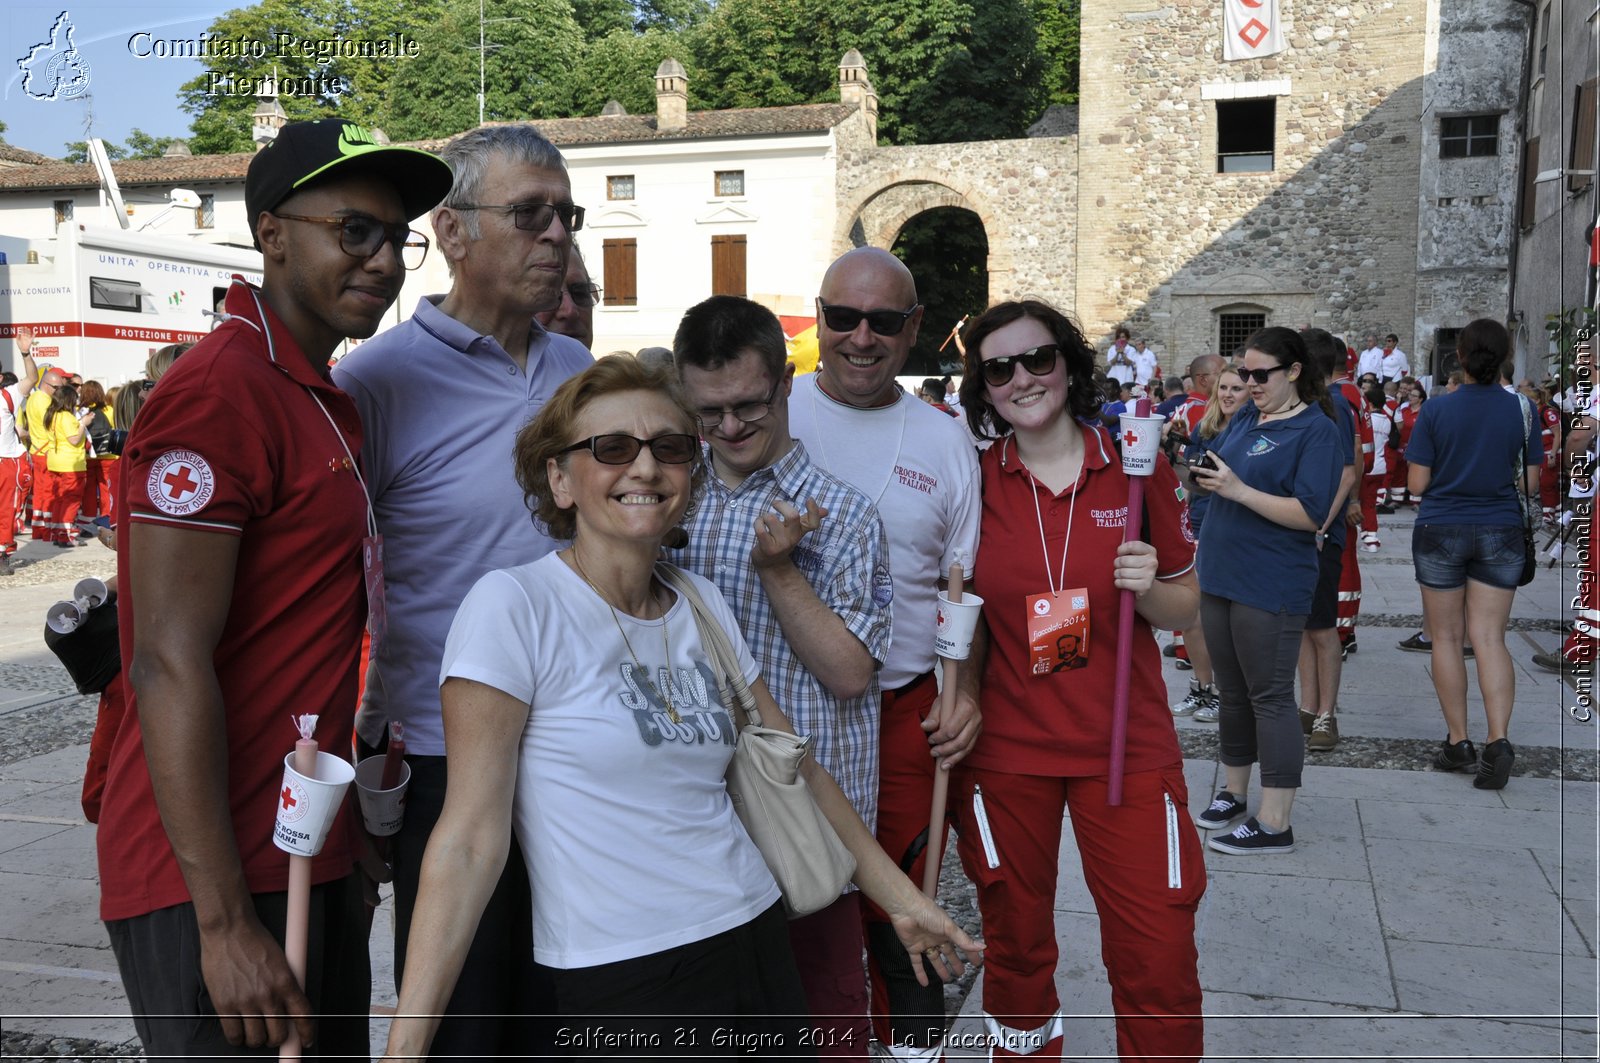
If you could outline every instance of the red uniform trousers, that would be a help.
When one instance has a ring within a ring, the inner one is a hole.
[[[23,476],[23,463],[29,460],[24,456],[9,458],[0,458],[0,555],[9,554],[16,549],[16,519],[18,508],[24,502]]]
[[[1377,513],[1378,493],[1384,486],[1387,479],[1387,472],[1383,473],[1363,475],[1360,487],[1360,498],[1362,510],[1361,531],[1375,533],[1378,529]]]
[[[1362,584],[1359,567],[1356,530],[1347,526],[1342,556],[1341,571],[1337,594],[1336,613],[1336,627],[1341,644],[1346,644],[1354,640],[1357,617],[1359,613],[1362,594]]]
[[[992,1043],[991,1058],[1018,1055],[1061,1058],[1064,1032],[1054,977],[1059,957],[1054,913],[1064,808],[1069,812],[1086,882],[1100,918],[1102,952],[1116,1013],[1117,1049],[1122,1059],[1198,1060],[1203,1051],[1202,991],[1198,980],[1194,917],[1207,881],[1201,843],[1187,811],[1187,793],[1181,762],[1170,767],[1126,774],[1122,806],[1108,806],[1106,777],[1060,778],[1018,775],[962,765],[950,796],[959,824],[958,850],[967,874],[977,887],[986,945],[983,1008]]]
[[[1402,457],[1398,456],[1398,452],[1391,451],[1389,461],[1388,484],[1389,491],[1388,502],[1392,505],[1399,505],[1407,496],[1407,485],[1408,465]]]
[[[1571,663],[1587,663],[1600,659],[1600,549],[1592,546],[1586,551],[1589,563],[1575,572],[1577,585],[1575,594],[1577,614],[1560,652]],[[1578,544],[1569,544],[1569,553]]]
[[[813,1028],[818,1032],[813,1040],[816,1056],[834,1059],[867,1060],[871,1028],[868,1016],[868,994],[862,961],[863,945],[861,894],[852,891],[820,911],[788,921],[788,931],[796,965],[805,993]]]
[[[33,474],[31,515],[32,535],[34,540],[52,541],[51,522],[53,518],[44,508],[46,488],[45,483],[48,474],[47,455],[41,451],[30,456]]]
[[[74,522],[78,515],[81,503],[84,482],[87,476],[85,472],[47,472],[44,481],[43,497],[39,504],[47,519],[45,525],[47,536],[51,541],[72,543],[76,534]],[[36,498],[40,493],[37,480],[35,487]]]
[[[1540,469],[1539,490],[1541,507],[1546,516],[1553,516],[1560,507],[1560,470],[1558,465],[1546,464]]]
[[[80,512],[84,517],[109,516],[111,512],[112,496],[110,479],[114,472],[108,467],[108,462],[115,459],[91,457],[87,459],[87,470],[82,495]]]
[[[932,672],[883,695],[880,728],[878,820],[875,834],[880,845],[914,883],[921,884],[924,871],[935,765],[922,724],[933,708],[938,688]],[[942,984],[930,968],[930,987],[918,985],[911,963],[884,912],[863,895],[861,905],[866,939],[874,1035],[886,1046],[929,1047],[942,1037],[945,1022]]]

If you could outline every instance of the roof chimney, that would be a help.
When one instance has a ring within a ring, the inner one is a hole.
[[[192,152],[185,140],[181,139],[174,139],[163,152],[163,157],[171,158],[174,157],[188,157],[192,156]]]
[[[622,116],[628,113],[623,105],[618,101],[614,99],[609,99],[600,112],[600,116]]]
[[[278,100],[276,73],[271,78],[263,79],[261,91],[257,97],[258,103],[252,115],[252,139],[258,151],[276,138],[278,132],[288,121],[286,113]]]
[[[866,64],[862,55],[857,49],[851,48],[841,57],[839,69],[840,98],[842,103],[856,107],[862,111],[866,118],[869,135],[875,141],[877,136],[878,97],[871,85]]]
[[[670,57],[662,61],[655,74],[658,131],[680,131],[685,129],[687,124],[687,76],[681,62]]]

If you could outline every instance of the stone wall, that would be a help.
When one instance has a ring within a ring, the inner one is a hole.
[[[1509,260],[1515,225],[1522,65],[1530,19],[1526,8],[1493,0],[1435,0],[1437,32],[1430,35],[1423,89],[1425,117],[1421,126],[1421,171],[1418,194],[1417,302],[1412,353],[1413,372],[1422,375],[1441,367],[1429,363],[1437,328],[1459,328],[1477,317],[1502,318],[1509,306]],[[1497,154],[1491,156],[1445,159],[1440,156],[1441,121],[1447,117],[1499,114]]]
[[[973,211],[982,220],[989,245],[989,301],[1036,294],[1070,310],[1074,301],[1077,215],[1077,137],[1062,136],[980,142],[884,147],[840,147],[837,174],[838,223],[833,237],[836,255],[861,242],[888,248],[905,223],[921,212],[941,207],[959,207]]]
[[[1269,324],[1313,324],[1339,332],[1413,332],[1425,0],[1283,0],[1281,15],[1288,50],[1268,59],[1222,62],[1221,6],[1208,0],[1134,1],[1133,7],[1108,0],[1084,0],[1082,93],[1080,104],[1080,239],[1078,243],[1078,309],[1090,336],[1106,341],[1119,323],[1147,335],[1168,369],[1217,346],[1217,314],[1230,308],[1264,310]],[[1236,95],[1276,99],[1275,159],[1271,173],[1217,173],[1216,97]]]

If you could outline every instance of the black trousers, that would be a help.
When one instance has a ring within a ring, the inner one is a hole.
[[[149,1059],[277,1057],[279,1049],[235,1047],[227,1043],[201,977],[199,929],[192,903],[184,903],[139,916],[105,923],[140,1039]],[[315,1043],[304,1059],[369,1059],[368,1023],[371,987],[365,907],[357,875],[312,887],[309,924],[306,991],[317,1017]],[[254,895],[252,899],[260,921],[281,945],[285,935],[287,892]]]
[[[793,959],[783,907],[780,901],[750,922],[705,939],[640,957],[595,966],[553,971],[562,1020],[556,1030],[555,1051],[564,1055],[646,1060],[670,1057],[815,1058],[817,1038],[828,1034],[811,1026],[804,989]]]

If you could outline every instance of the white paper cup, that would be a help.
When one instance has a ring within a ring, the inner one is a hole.
[[[1159,416],[1140,417],[1125,413],[1120,416],[1120,436],[1123,470],[1129,476],[1148,476],[1153,474],[1160,449],[1162,427],[1166,420]]]
[[[75,602],[63,601],[54,604],[47,611],[47,625],[53,631],[59,634],[68,634],[75,630],[83,620],[83,612]]]
[[[355,778],[364,824],[368,833],[376,837],[386,837],[397,833],[402,824],[404,815],[404,800],[411,774],[410,766],[401,760],[399,782],[393,789],[380,790],[386,756],[376,755],[362,760],[355,768]]]
[[[80,611],[86,613],[90,610],[105,603],[109,597],[109,589],[104,582],[96,578],[90,577],[79,581],[74,588],[73,597]]]
[[[277,794],[277,816],[272,840],[278,848],[294,855],[315,856],[321,851],[332,825],[342,806],[346,790],[354,777],[354,769],[347,761],[320,750],[317,755],[316,778],[310,778],[296,771],[293,764],[295,754],[291,752],[284,759],[285,770],[282,784]]]
[[[938,595],[938,607],[935,637],[937,655],[954,660],[964,660],[969,656],[972,639],[983,602],[982,597],[966,592],[959,603],[951,601],[946,592],[941,591]]]

